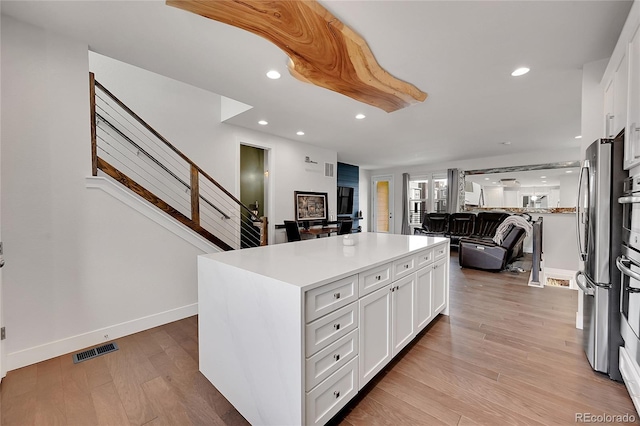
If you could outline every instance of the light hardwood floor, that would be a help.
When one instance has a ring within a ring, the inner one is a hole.
[[[459,268],[454,252],[451,261],[450,317],[441,316],[336,418],[334,422],[344,425],[430,425],[575,424],[575,413],[623,415],[627,413],[637,416],[624,386],[592,371],[582,353],[579,331],[574,328],[577,295],[575,291],[553,288],[538,289],[526,286],[526,274],[503,272],[498,274]],[[198,371],[197,317],[192,317],[117,340],[119,351],[74,365],[70,354],[10,372],[0,385],[0,422],[3,426],[40,424],[47,425],[243,425],[248,423]]]

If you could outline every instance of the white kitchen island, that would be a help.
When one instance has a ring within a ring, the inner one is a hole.
[[[342,236],[317,239],[200,256],[198,260],[199,302],[199,364],[201,372],[235,407],[253,425],[278,425],[325,424],[374,376],[439,313],[448,314],[449,239],[444,238],[363,233],[349,236],[356,245],[344,246]]]

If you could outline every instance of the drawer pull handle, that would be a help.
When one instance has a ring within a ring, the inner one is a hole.
[[[334,395],[336,399],[340,397],[340,391],[334,391]]]
[[[336,324],[334,324],[334,328],[335,330],[339,330],[340,328],[340,324],[338,323]]]
[[[333,356],[335,361],[339,361],[340,357],[340,354],[334,354],[334,356]]]
[[[409,264],[405,264],[404,267],[406,269],[410,268],[409,267]]]
[[[398,291],[399,290],[399,286],[395,286],[395,290]]]
[[[378,281],[382,280],[381,279],[381,276],[379,275],[374,278]]]
[[[336,299],[340,299],[341,295],[341,294],[339,291],[338,293],[334,293],[334,298]]]

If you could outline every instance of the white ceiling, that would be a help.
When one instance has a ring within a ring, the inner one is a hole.
[[[289,75],[286,69],[287,55],[259,36],[166,5],[161,1],[2,1],[1,13],[85,41],[93,51],[197,86],[253,106],[249,111],[231,119],[230,123],[295,140],[300,140],[337,151],[339,160],[369,169],[424,164],[543,150],[575,149],[581,144],[574,137],[580,133],[582,64],[608,57],[612,52],[632,2],[628,1],[321,1],[327,9],[366,39],[381,66],[393,75],[411,83],[430,95],[425,102],[390,114],[327,90],[300,82]],[[531,68],[531,73],[517,79],[509,75],[519,65]],[[278,69],[284,77],[274,81],[264,77],[268,69]],[[366,120],[354,120],[357,113],[367,114]],[[259,119],[268,120],[269,126],[257,125]],[[299,129],[307,133],[301,137],[295,134]]]

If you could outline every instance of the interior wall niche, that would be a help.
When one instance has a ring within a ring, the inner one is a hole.
[[[464,171],[464,182],[460,190],[460,196],[464,201],[462,210],[467,211],[492,210],[499,210],[517,213],[523,212],[538,213],[570,213],[575,212],[580,165],[579,161],[565,162],[471,170]]]

